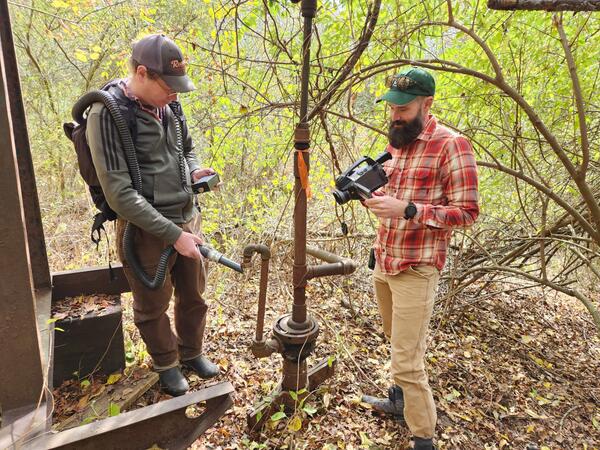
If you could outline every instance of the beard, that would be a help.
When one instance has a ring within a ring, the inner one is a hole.
[[[422,131],[424,126],[422,118],[420,114],[417,114],[414,119],[408,122],[397,120],[390,123],[388,134],[388,140],[392,147],[396,148],[400,148],[413,142]]]

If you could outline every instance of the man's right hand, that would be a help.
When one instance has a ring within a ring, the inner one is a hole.
[[[174,244],[174,247],[177,252],[183,256],[199,260],[201,259],[201,255],[197,247],[198,244],[203,244],[203,240],[199,237],[193,234],[188,232],[182,231],[182,233]]]
[[[374,196],[376,197],[383,196],[386,194],[380,189],[373,192],[372,193],[372,197]],[[366,199],[361,199],[359,200],[363,207],[369,208],[365,202]]]

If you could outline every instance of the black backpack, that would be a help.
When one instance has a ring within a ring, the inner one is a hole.
[[[88,107],[86,113],[80,123],[74,122],[68,122],[63,124],[63,129],[67,137],[72,141],[75,148],[79,170],[80,174],[87,185],[92,199],[96,207],[100,211],[94,216],[90,239],[98,246],[101,239],[101,231],[106,232],[103,225],[107,221],[112,221],[116,219],[117,215],[110,207],[107,202],[96,172],[91,155],[91,151],[86,138],[87,118]],[[136,122],[135,111],[137,107],[137,103],[123,96],[123,98],[118,97],[114,97],[119,105],[128,126],[134,145],[136,140]],[[117,81],[111,81],[100,89],[107,92],[113,87],[117,85]]]

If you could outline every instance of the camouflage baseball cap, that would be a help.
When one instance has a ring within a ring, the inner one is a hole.
[[[159,75],[162,80],[174,91],[179,93],[193,91],[195,87],[192,81],[186,74],[186,64],[181,51],[175,43],[163,34],[153,34],[144,37],[133,45],[132,59],[151,70]]]
[[[434,96],[435,92],[435,80],[429,72],[417,67],[409,67],[389,79],[387,84],[390,89],[385,94],[377,99],[377,102],[384,101],[398,105],[403,105],[410,102],[419,96]]]

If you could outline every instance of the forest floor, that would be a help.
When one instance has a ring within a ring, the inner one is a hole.
[[[451,299],[438,301],[435,308],[426,358],[428,372],[438,411],[437,442],[440,449],[569,449],[600,450],[600,341],[586,310],[574,299],[505,282],[488,285],[484,292],[478,292],[479,285]],[[257,360],[248,349],[254,335],[258,285],[258,268],[258,263],[242,277],[212,266],[206,296],[211,308],[205,336],[205,354],[220,365],[223,374],[207,383],[187,372],[193,390],[221,381],[230,381],[235,388],[233,407],[190,448],[195,449],[405,449],[410,437],[407,429],[392,420],[375,415],[360,399],[363,393],[385,395],[389,383],[390,353],[380,325],[368,270],[363,268],[345,280],[338,277],[312,281],[307,288],[309,311],[320,323],[320,333],[316,350],[309,360],[309,366],[333,355],[337,360],[337,372],[316,391],[310,393],[302,408],[277,420],[269,419],[261,434],[248,434],[246,417],[253,404],[267,397],[280,380],[281,356]],[[268,331],[278,316],[291,311],[291,261],[289,253],[272,261],[265,327]],[[148,367],[150,362],[131,316],[131,299],[128,293],[124,297],[126,348],[130,361],[126,372]],[[168,398],[154,386],[133,407],[139,407]],[[58,404],[57,417],[65,412]]]

